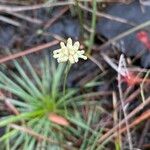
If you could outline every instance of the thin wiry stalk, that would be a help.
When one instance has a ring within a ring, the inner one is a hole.
[[[89,45],[88,50],[88,54],[92,53],[91,52],[91,49],[93,45],[94,41],[95,32],[96,24],[96,14],[97,8],[97,4],[96,0],[93,0],[93,8],[92,21],[91,28],[92,26],[92,31],[90,35]]]
[[[81,147],[81,150],[84,150],[86,147],[87,143],[87,139],[89,131],[87,130],[86,130],[83,137],[84,138],[83,143]],[[90,126],[92,119],[93,115],[93,111],[89,111],[88,116],[87,125]]]
[[[104,67],[102,65],[98,60],[91,56],[88,56],[89,59],[98,66],[100,70],[104,71]]]
[[[58,3],[50,2],[42,4],[33,5],[29,6],[13,6],[15,7],[10,6],[6,6],[4,5],[0,6],[0,11],[17,12],[24,11],[35,10],[43,8],[48,8],[52,7],[69,5],[73,5],[75,3],[73,1],[70,1],[66,2],[56,2]]]
[[[65,95],[66,90],[67,78],[69,72],[71,67],[71,66],[70,62],[69,65],[68,63],[65,71],[65,74],[63,86],[63,94]]]
[[[41,45],[28,49],[20,52],[14,53],[16,54],[11,54],[5,57],[0,59],[0,64],[5,63],[5,62],[13,60],[18,58],[21,57],[28,55],[32,53],[38,52],[43,50],[47,48],[49,48],[53,46],[58,44],[60,42],[58,40],[54,40],[54,41]]]
[[[117,97],[116,92],[113,92],[112,95],[113,102],[113,106],[114,112],[113,113],[114,125],[116,125],[117,124],[120,117],[118,116],[117,109],[115,109],[117,105]],[[121,136],[120,131],[118,132],[117,130],[117,137],[115,139],[115,146],[116,150],[121,150]]]
[[[133,26],[137,25],[136,24],[135,22],[127,21],[129,20],[120,17],[111,15],[103,12],[100,12],[96,11],[96,16],[99,17],[108,19],[114,21],[121,23],[127,24]],[[86,11],[92,13],[93,13],[93,10],[88,7],[81,4],[79,4],[80,8],[81,8]],[[100,2],[104,1],[102,0],[98,1]],[[90,31],[89,28],[88,30]]]
[[[126,126],[127,130],[128,139],[129,145],[129,149],[132,150],[133,150],[133,147],[132,140],[129,127],[129,123],[128,122],[126,110],[124,102],[124,98],[122,89],[121,80],[121,76],[122,75],[118,74],[118,86],[120,99],[123,111],[123,112],[125,119]],[[123,55],[120,56],[119,64],[119,68],[118,68],[120,71],[123,66],[122,65],[123,62],[121,61],[125,61],[123,59]]]
[[[140,86],[141,90],[141,93],[142,101],[145,102],[144,89],[144,84],[146,81],[146,80],[148,77],[150,73],[150,71],[148,71],[145,76]]]
[[[80,26],[81,32],[80,31],[80,36],[83,36],[83,23],[84,25],[83,20],[83,15],[81,10],[79,6],[79,1],[77,0],[75,0],[76,5],[79,19]]]

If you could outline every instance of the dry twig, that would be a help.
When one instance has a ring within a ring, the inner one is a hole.
[[[145,135],[147,134],[149,129],[150,129],[150,121],[149,119],[146,123],[146,124],[142,133],[139,141],[138,148],[142,148],[142,147],[144,140]]]
[[[39,46],[29,49],[25,50],[21,52],[19,52],[15,54],[10,55],[0,59],[0,64],[4,63],[11,60],[24,56],[32,53],[38,52],[42,50],[53,46],[58,44],[60,42],[56,40],[53,41],[42,45],[39,45]]]
[[[138,117],[131,123],[130,123],[128,127],[131,128],[135,127],[136,126],[142,122],[143,121],[150,118],[150,110],[149,110],[145,112],[140,116]],[[125,128],[120,129],[120,133],[125,133],[123,132],[127,131],[127,127],[123,127]],[[117,136],[117,134],[113,135],[116,136]]]
[[[64,8],[60,10],[60,11],[56,16],[51,19],[45,24],[44,29],[47,29],[48,28],[56,21],[65,13],[68,11],[69,7],[67,6],[64,7]]]
[[[135,26],[136,24],[134,22],[130,21],[127,20],[116,16],[112,16],[112,15],[101,12],[96,12],[96,15],[99,17],[107,18],[108,19],[119,22],[131,25],[131,26]],[[80,8],[89,12],[93,13],[93,10],[87,7],[86,7],[81,4],[79,4]]]
[[[43,4],[28,6],[14,6],[0,5],[0,11],[3,12],[17,12],[26,11],[39,9],[43,8],[47,8],[59,6],[72,5],[75,3],[72,1],[68,2],[61,2],[53,3],[51,2]]]
[[[7,17],[1,16],[0,17],[0,21],[10,24],[17,27],[20,27],[21,25],[19,22],[15,21],[14,20]]]
[[[123,120],[110,130],[102,136],[101,137],[99,140],[99,143],[104,143],[113,138],[116,133],[116,130],[120,129],[118,128],[125,124],[125,119],[123,119]],[[132,118],[134,116],[146,106],[150,104],[150,97],[148,97],[145,101],[145,103],[142,103],[138,106],[131,112],[129,113],[126,119],[128,119],[128,120]]]
[[[109,39],[108,41],[101,45],[99,49],[102,49],[106,47],[110,44],[112,44],[121,39],[131,34],[132,33],[137,31],[148,26],[150,26],[150,21],[146,21],[148,22],[145,22],[141,24],[126,31],[121,33],[121,34],[118,35],[113,38]]]
[[[128,122],[126,108],[124,102],[123,89],[122,91],[121,76],[118,72],[118,83],[119,95],[123,111],[124,117],[125,117],[125,121],[126,125],[128,138],[129,146],[130,150],[133,150],[133,147],[132,140],[129,128],[129,123]],[[125,64],[125,60],[123,54],[120,56],[119,64],[118,68],[119,72],[122,72],[122,68],[126,68]]]
[[[18,18],[22,19],[31,23],[37,24],[40,25],[42,24],[42,21],[40,19],[32,18],[26,15],[20,13],[10,12],[6,12],[6,13],[14,16]]]

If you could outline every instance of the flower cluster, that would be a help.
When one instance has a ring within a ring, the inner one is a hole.
[[[85,51],[83,50],[79,50],[80,44],[78,41],[74,43],[74,46],[72,43],[72,39],[70,38],[68,38],[66,46],[65,46],[64,42],[61,42],[60,45],[61,48],[53,51],[53,57],[57,59],[58,63],[65,62],[69,60],[69,61],[71,64],[76,63],[80,60],[78,59],[81,58],[85,60],[87,59],[87,56],[84,55]]]

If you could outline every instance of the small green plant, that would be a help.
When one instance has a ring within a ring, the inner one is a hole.
[[[66,90],[65,94],[63,93],[62,86],[63,75],[66,65],[64,64],[60,64],[56,67],[55,63],[49,61],[48,57],[46,57],[40,68],[39,75],[35,70],[28,59],[24,56],[23,61],[27,68],[26,72],[17,60],[13,60],[16,70],[16,71],[7,72],[7,75],[0,70],[0,88],[2,92],[12,93],[12,97],[6,96],[0,98],[2,102],[9,101],[10,104],[17,110],[18,114],[10,114],[0,119],[0,127],[5,127],[5,132],[2,137],[0,137],[1,146],[5,149],[9,149],[13,150],[20,149],[26,149],[30,150],[43,148],[60,149],[60,147],[72,147],[74,146],[71,139],[73,137],[79,138],[83,132],[88,131],[93,132],[85,122],[82,115],[78,112],[83,104],[83,97],[78,97],[74,102],[73,100],[79,91],[78,89],[70,88]],[[7,68],[4,67],[1,67],[5,72]]]
[[[70,38],[68,38],[67,41],[66,46],[64,42],[60,42],[60,49],[54,50],[53,53],[53,57],[56,58],[58,63],[62,63],[66,62],[68,63],[66,68],[64,82],[63,90],[64,94],[65,92],[66,79],[72,64],[77,63],[79,60],[79,58],[86,60],[87,60],[87,56],[84,55],[85,51],[83,50],[79,50],[80,46],[80,44],[77,40],[73,45],[72,39]]]

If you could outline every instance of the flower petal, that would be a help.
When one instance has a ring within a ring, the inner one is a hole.
[[[62,49],[62,53],[65,55],[69,55],[68,49],[66,48],[64,49]]]
[[[65,42],[60,42],[60,45],[61,49],[66,49],[66,47],[64,43]]]
[[[59,54],[54,54],[53,57],[56,58],[61,57],[61,56],[60,52]]]
[[[72,39],[70,38],[68,38],[67,43],[67,45],[66,45],[69,50],[73,49],[72,43]]]
[[[79,55],[78,57],[83,59],[86,60],[87,60],[87,56],[83,55]]]
[[[79,50],[81,51],[77,51],[77,54],[81,55],[85,53],[85,51],[83,50]]]
[[[78,41],[74,43],[73,47],[75,51],[78,51],[80,44]]]
[[[56,49],[58,50],[54,50],[53,53],[53,54],[57,54],[57,53],[61,52],[61,49]]]
[[[79,59],[78,60],[78,55],[76,53],[74,56],[74,61],[77,63]]]

